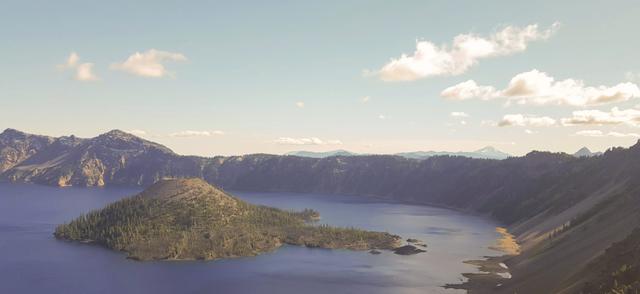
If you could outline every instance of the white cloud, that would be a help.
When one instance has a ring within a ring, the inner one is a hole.
[[[469,115],[467,113],[463,112],[451,112],[450,115],[452,117],[456,117],[460,118],[469,117]]]
[[[574,134],[578,136],[595,137],[613,137],[624,138],[629,137],[636,138],[640,138],[640,134],[636,133],[629,133],[611,132],[605,133],[599,130],[582,130],[584,131],[579,131]]]
[[[78,65],[76,69],[76,72],[75,79],[81,81],[94,81],[98,80],[98,78],[93,72],[93,63],[83,63],[79,65]]]
[[[613,107],[609,112],[598,110],[585,110],[573,111],[571,117],[561,119],[562,124],[566,126],[585,125],[619,125],[624,124],[632,126],[640,126],[640,110],[636,109],[628,109],[622,110],[617,107]]]
[[[115,63],[111,65],[111,69],[124,71],[136,75],[146,77],[159,78],[167,76],[173,76],[173,74],[166,69],[163,63],[167,61],[186,61],[187,59],[183,54],[157,50],[155,49],[151,49],[143,53],[137,52],[130,56],[123,63]]]
[[[489,100],[495,98],[496,88],[489,86],[479,86],[474,80],[469,80],[447,88],[441,92],[441,96],[453,100],[465,100],[474,98],[478,98],[484,100]]]
[[[582,130],[584,131],[579,131],[574,134],[580,136],[595,137],[600,137],[604,136],[604,133],[602,131],[598,130]]]
[[[524,132],[527,134],[535,134],[539,132],[528,129],[525,129]]]
[[[295,103],[296,107],[300,108],[304,108],[305,107],[305,103],[301,101],[299,101]]]
[[[285,145],[342,145],[342,142],[339,140],[322,140],[316,137],[297,138],[285,137],[281,137],[274,141],[276,144]]]
[[[632,137],[636,138],[640,137],[640,134],[636,133],[624,133],[614,132],[610,132],[606,135],[614,137]]]
[[[585,106],[596,105],[625,101],[640,97],[640,89],[636,84],[628,82],[620,83],[614,86],[586,86],[582,80],[568,79],[557,81],[546,73],[535,70],[521,73],[513,77],[506,88],[502,90],[497,90],[491,86],[480,86],[475,81],[471,80],[447,88],[441,92],[441,96],[454,100],[476,99],[487,100],[501,98],[520,104]]]
[[[486,38],[471,34],[462,34],[455,37],[450,47],[446,45],[438,46],[430,41],[416,41],[416,51],[411,55],[404,54],[397,58],[393,59],[379,70],[376,74],[384,81],[409,81],[434,76],[441,76],[458,75],[464,73],[481,59],[485,58],[509,55],[526,50],[529,42],[548,39],[559,27],[559,23],[555,23],[550,27],[540,31],[538,25],[534,24],[523,27],[508,26]]]
[[[63,64],[58,65],[58,68],[62,69],[66,69],[75,68],[77,65],[80,59],[79,55],[75,52],[71,52],[67,59],[65,63]]]
[[[380,114],[378,116],[379,119],[384,120],[388,117],[384,116],[386,115]]]
[[[361,98],[361,102],[364,103],[368,103],[371,99],[371,97],[369,96],[365,96]]]
[[[215,135],[224,135],[224,132],[219,130],[213,131],[202,131],[188,130],[184,130],[186,131],[182,131],[169,134],[170,137],[207,137]]]
[[[545,127],[552,126],[556,124],[556,120],[552,118],[544,116],[542,117],[532,116],[520,114],[509,114],[503,116],[502,120],[499,121],[497,125],[501,127],[508,126],[516,126],[539,127]]]
[[[62,70],[75,70],[74,80],[83,81],[95,81],[100,80],[93,71],[94,63],[79,63],[80,59],[79,55],[75,52],[71,52],[65,63],[58,65],[57,67]]]

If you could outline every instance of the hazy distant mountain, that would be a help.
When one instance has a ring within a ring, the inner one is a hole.
[[[419,159],[423,159],[428,158],[434,156],[462,156],[471,158],[494,159],[505,159],[511,156],[507,153],[500,151],[493,147],[489,146],[480,149],[475,151],[469,152],[458,152],[436,151],[421,151],[411,152],[395,153],[397,155],[409,158]]]
[[[587,157],[598,156],[604,154],[601,152],[593,152],[589,149],[587,147],[583,147],[573,154],[573,156],[578,157]]]
[[[423,151],[407,152],[395,153],[394,155],[415,159],[424,159],[435,156],[460,156],[472,158],[493,159],[505,159],[511,156],[507,153],[500,151],[493,147],[488,146],[478,150],[470,152],[459,152],[437,151]],[[324,158],[334,156],[347,156],[370,155],[372,154],[360,154],[344,150],[336,150],[332,151],[323,152],[301,151],[295,151],[284,154],[288,155],[313,158]]]
[[[303,151],[294,151],[286,153],[285,155],[296,156],[314,158],[324,158],[334,156],[354,156],[359,154],[351,152],[350,151],[342,150],[334,150],[332,151],[323,152]]]
[[[616,267],[615,254],[602,255],[615,241],[624,239],[640,226],[640,143],[628,148],[611,148],[599,156],[578,158],[565,153],[533,152],[521,157],[512,157],[502,160],[487,160],[456,156],[433,156],[420,160],[391,155],[370,155],[318,158],[261,154],[210,158],[178,155],[161,145],[116,130],[87,140],[70,137],[52,138],[30,137],[11,130],[0,134],[4,154],[20,154],[0,157],[0,166],[10,167],[0,174],[0,179],[54,185],[98,186],[107,185],[149,185],[165,177],[198,177],[228,190],[293,192],[376,196],[396,201],[440,205],[491,216],[509,228],[523,248],[522,254],[504,260],[513,278],[500,280],[501,287],[491,289],[496,293],[579,293],[586,280],[569,278],[580,274],[599,255],[603,262]],[[630,280],[625,277],[623,285],[640,283],[640,278],[635,276]],[[611,279],[603,279],[594,282],[610,283]],[[493,149],[485,149],[485,154],[491,154]]]

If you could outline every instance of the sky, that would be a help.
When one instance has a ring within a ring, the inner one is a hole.
[[[0,1],[0,129],[11,128],[44,135],[92,137],[112,129],[120,129],[168,146],[178,153],[210,156],[255,153],[283,153],[295,150],[323,151],[341,149],[365,153],[388,153],[423,150],[470,151],[489,145],[518,156],[533,150],[574,152],[584,145],[594,150],[633,145],[640,137],[640,40],[637,36],[640,25],[640,1],[630,1],[228,1]]]

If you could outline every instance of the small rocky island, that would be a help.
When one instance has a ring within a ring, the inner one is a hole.
[[[127,253],[129,258],[140,260],[188,260],[197,259],[206,260],[257,255],[277,248],[284,244],[336,249],[367,250],[383,249],[392,250],[401,244],[401,237],[384,232],[377,232],[310,224],[320,214],[309,209],[299,212],[293,212],[247,203],[199,179],[171,179],[158,182],[139,194],[110,204],[104,208],[79,217],[69,223],[57,226],[54,236],[59,239],[97,244]]]

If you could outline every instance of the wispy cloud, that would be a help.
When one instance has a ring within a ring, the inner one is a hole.
[[[171,133],[168,135],[171,137],[207,137],[217,135],[224,135],[224,132],[219,130],[211,131],[203,131],[189,130],[185,130],[183,131]]]
[[[75,79],[81,81],[95,81],[99,79],[94,73],[93,70],[94,63],[83,63],[79,65],[78,65],[76,69],[76,72]]]
[[[75,52],[71,52],[64,64],[59,64],[57,67],[60,69],[68,69],[75,68],[77,65],[80,59],[79,55]]]
[[[183,54],[157,50],[155,49],[151,49],[143,53],[137,52],[127,58],[124,62],[111,64],[111,69],[124,71],[138,76],[156,78],[160,78],[168,76],[173,76],[174,74],[166,69],[164,63],[168,61],[172,61],[176,62],[187,61],[187,59]]]
[[[379,114],[378,117],[378,119],[385,120],[387,117],[385,115],[381,114]]]
[[[359,100],[363,103],[368,103],[371,99],[371,97],[369,96],[365,96],[363,97]]]
[[[480,86],[475,81],[471,80],[450,87],[441,92],[441,96],[454,100],[478,99],[487,100],[502,98],[518,104],[586,106],[620,102],[640,97],[640,89],[636,84],[628,82],[620,83],[614,86],[586,86],[582,80],[568,79],[557,81],[546,73],[534,69],[528,72],[521,73],[513,77],[505,89],[499,90],[492,86]]]
[[[617,107],[613,107],[611,111],[591,110],[585,110],[573,111],[571,117],[561,119],[561,123],[566,126],[587,125],[619,125],[624,124],[632,126],[640,126],[640,110],[636,109],[626,109],[622,110]]]
[[[556,120],[552,118],[545,116],[535,116],[519,114],[509,114],[503,116],[503,118],[499,121],[497,125],[501,127],[511,126],[536,127],[545,127],[552,126],[556,124]]]
[[[640,82],[640,72],[637,72],[629,71],[625,73],[625,78],[628,80],[626,81],[635,82]]]
[[[625,138],[629,137],[636,138],[640,138],[640,134],[636,133],[629,133],[613,132],[613,131],[606,133],[602,131],[598,130],[582,130],[584,131],[579,131],[574,134],[578,136],[595,137],[610,137]]]
[[[465,118],[470,116],[467,113],[463,112],[451,112],[450,115],[452,117],[461,118]]]
[[[299,101],[295,103],[296,107],[300,108],[304,108],[305,107],[305,103],[303,101]]]
[[[317,137],[291,138],[293,137],[281,137],[277,139],[276,138],[275,143],[281,145],[342,145],[342,142],[339,140],[323,140]]]
[[[525,27],[507,26],[488,37],[481,37],[474,34],[462,34],[455,37],[450,46],[444,45],[440,46],[428,41],[416,41],[416,51],[411,55],[404,54],[392,60],[375,73],[384,81],[410,81],[435,76],[446,76],[462,74],[477,63],[480,59],[508,55],[526,50],[530,42],[549,39],[557,30],[560,23],[555,23],[550,27],[541,31],[536,23]]]
[[[65,63],[58,65],[57,67],[62,70],[75,70],[74,79],[80,81],[96,81],[100,79],[96,76],[93,70],[94,63],[80,63],[80,56],[75,52],[71,52],[67,59]]]

